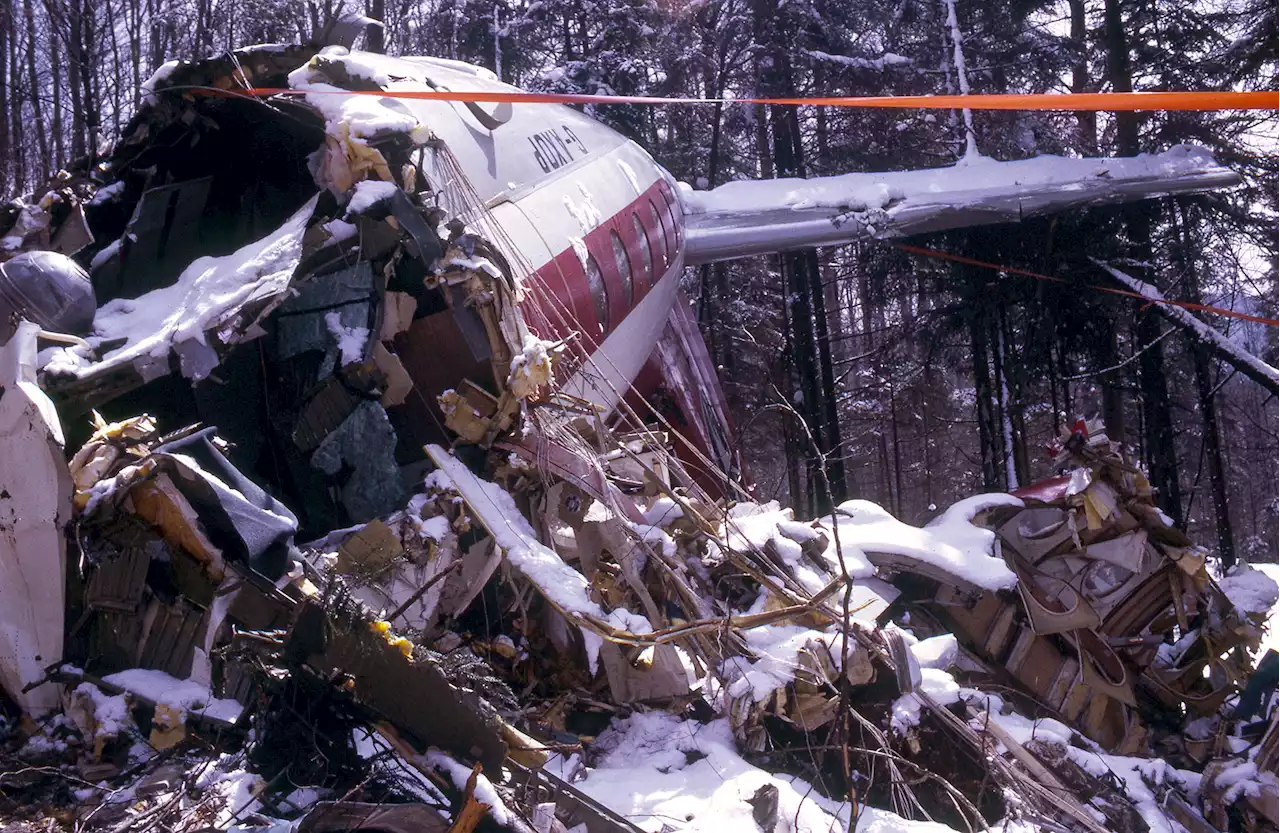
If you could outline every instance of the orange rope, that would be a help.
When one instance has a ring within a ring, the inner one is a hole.
[[[943,95],[856,97],[762,98],[706,98],[598,95],[514,91],[380,90],[299,90],[279,88],[254,88],[241,91],[208,89],[212,92],[258,96],[287,95],[363,95],[384,98],[483,103],[628,104],[652,105],[667,104],[730,104],[824,106],[859,108],[1078,111],[1173,111],[1280,110],[1280,91],[1210,91],[1103,93]]]
[[[1175,300],[1164,298],[1151,298],[1136,292],[1115,287],[1087,284],[1082,285],[1066,279],[984,261],[907,244],[893,244],[897,248],[912,254],[955,262],[1020,275],[1051,282],[1076,285],[1089,289],[1129,297],[1149,303],[1164,304],[1268,325],[1274,327],[1280,327],[1280,320],[1262,317],[1210,305]]]

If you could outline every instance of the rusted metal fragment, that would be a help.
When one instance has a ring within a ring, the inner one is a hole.
[[[382,520],[374,519],[345,541],[338,551],[337,569],[342,573],[363,572],[377,573],[385,569],[395,557],[403,552],[403,547],[398,537]]]
[[[148,567],[151,561],[151,554],[139,547],[130,547],[117,557],[102,561],[93,571],[84,594],[84,602],[90,609],[131,615],[136,614],[143,595]]]
[[[91,245],[95,242],[95,238],[88,224],[85,214],[83,205],[76,203],[71,209],[69,216],[65,219],[54,234],[51,243],[51,250],[70,256],[74,255],[86,247]]]
[[[390,351],[379,341],[373,346],[371,359],[376,369],[385,381],[382,385],[383,391],[379,401],[384,408],[402,405],[413,388],[413,382],[399,357]]]
[[[331,377],[302,408],[298,415],[291,438],[300,450],[306,452],[313,451],[353,413],[361,401],[339,378]]]

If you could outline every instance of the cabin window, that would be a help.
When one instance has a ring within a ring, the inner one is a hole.
[[[666,216],[671,224],[671,236],[676,244],[678,245],[680,238],[680,225],[673,196],[668,188],[662,186],[661,190],[666,211]],[[671,258],[674,259],[674,251]]]
[[[664,265],[669,262],[670,256],[670,242],[668,238],[666,223],[662,218],[652,200],[648,201],[650,219],[654,228],[658,230],[661,240],[660,250]]]
[[[611,229],[609,233],[618,272],[621,278],[626,306],[629,310],[634,301],[634,292],[632,266],[623,241],[619,234]]]
[[[608,305],[607,291],[599,265],[593,255],[588,254],[585,266],[585,273],[596,315],[602,332],[607,332],[609,328]]]
[[[638,215],[634,211],[632,217],[635,237],[638,242],[642,263],[643,276],[647,286],[653,286],[653,261],[649,238]]]

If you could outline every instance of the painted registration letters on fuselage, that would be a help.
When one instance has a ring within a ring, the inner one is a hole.
[[[559,130],[551,129],[537,132],[528,137],[535,158],[544,173],[548,173],[588,154],[586,146],[568,125],[564,125]]]

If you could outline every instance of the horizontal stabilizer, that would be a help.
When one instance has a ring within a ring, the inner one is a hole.
[[[962,227],[1010,222],[1081,206],[1123,202],[1160,196],[1228,187],[1241,181],[1234,172],[1217,164],[1206,149],[1182,144],[1163,153],[1126,158],[1076,159],[1045,155],[1028,160],[1001,162],[980,156],[947,168],[878,173],[858,173],[810,179],[784,179],[732,182],[706,192],[682,188],[687,234],[686,264],[693,265],[793,249],[842,244],[865,238],[892,238]]]

